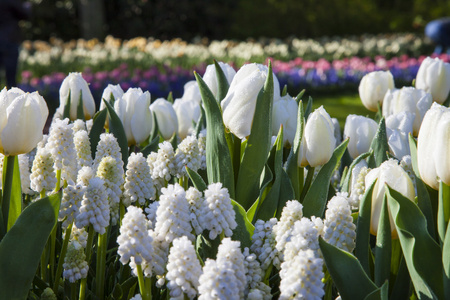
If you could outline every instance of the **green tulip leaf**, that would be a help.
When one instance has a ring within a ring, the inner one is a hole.
[[[307,120],[312,110],[313,101],[312,97],[309,97],[307,105],[305,111],[304,115],[304,119]]]
[[[231,200],[235,214],[235,218],[237,226],[233,231],[232,240],[236,240],[241,242],[241,247],[242,251],[245,247],[250,247],[252,243],[252,238],[254,230],[255,229],[252,223],[248,220],[246,212],[244,208],[240,204],[233,200]]]
[[[171,103],[172,105],[174,103],[173,94],[174,93],[170,92],[169,93],[167,97],[167,101]]]
[[[387,139],[386,126],[384,116],[379,123],[378,129],[372,141],[371,146],[372,151],[373,149],[373,154],[369,157],[368,164],[370,168],[374,168],[380,166],[382,162],[388,160],[387,152],[389,154],[389,147]]]
[[[389,282],[387,281],[385,281],[382,286],[371,293],[364,298],[364,300],[388,300],[389,292]]]
[[[287,84],[285,84],[283,88],[281,93],[281,97],[282,97],[286,96],[288,92],[287,91]]]
[[[216,99],[220,105],[221,99],[222,101],[225,97],[227,93],[229,88],[229,84],[227,79],[222,69],[219,64],[215,59],[214,61],[215,69],[218,86],[217,99]]]
[[[276,212],[276,219],[280,219],[282,211],[288,201],[291,200],[295,199],[294,189],[293,188],[289,177],[287,173],[282,169],[280,173],[281,177],[280,188],[280,193],[278,202],[278,206]]]
[[[159,124],[157,118],[157,117],[154,111],[152,112],[153,120],[153,126],[152,131],[150,135],[149,140],[152,141],[157,137],[158,137],[159,129]],[[159,141],[159,138],[158,139]]]
[[[323,256],[325,264],[343,300],[350,299],[363,299],[371,293],[377,290],[377,287],[369,278],[359,262],[353,255],[326,242],[319,236],[319,243]]]
[[[160,137],[159,136],[155,136],[145,148],[141,150],[141,151],[145,158],[146,157],[152,152],[157,152],[158,150]]]
[[[267,194],[268,190],[270,190],[270,188],[268,188],[269,184],[273,181],[274,176],[268,164],[266,164],[264,168],[263,173],[261,177],[260,190],[260,195],[247,212],[247,218],[252,221],[252,223],[256,222],[257,219],[255,219],[257,209],[259,205],[260,200],[265,198]]]
[[[79,100],[77,104],[77,119],[81,119],[81,120],[85,121],[84,109],[83,105],[82,90],[80,90]]]
[[[63,108],[63,119],[64,119],[68,118],[70,121],[70,117],[71,99],[71,89],[69,89],[69,91],[68,95],[67,100]]]
[[[4,227],[8,231],[14,224],[22,211],[22,196],[21,185],[20,170],[17,156],[6,156],[3,158],[2,193],[2,207],[1,207],[3,215]]]
[[[303,203],[303,212],[306,217],[316,216],[317,217],[321,217],[323,216],[328,198],[328,194],[329,184],[334,171],[338,165],[341,158],[348,144],[349,139],[345,139],[334,151],[330,159],[326,164],[322,166],[316,178],[312,183],[304,198]]]
[[[95,158],[95,154],[96,152],[97,146],[100,140],[100,136],[103,132],[107,115],[108,114],[107,109],[102,109],[104,110],[99,111],[94,115],[92,128],[91,129],[89,133],[89,137],[91,149],[91,154],[93,159]]]
[[[110,133],[112,133],[117,139],[119,146],[121,149],[122,159],[124,163],[124,168],[126,168],[128,159],[128,143],[125,131],[121,120],[116,113],[114,109],[108,101],[103,100],[107,108],[109,117],[109,127]]]
[[[202,192],[207,189],[207,185],[199,174],[188,167],[186,165],[186,170],[188,175],[192,182],[195,188],[201,192]]]
[[[411,133],[410,133],[408,137],[409,144],[411,157],[411,161],[414,173],[415,173],[417,177],[420,177],[418,168],[417,155],[417,143]]]
[[[442,260],[444,273],[443,278],[443,282],[445,297],[445,299],[450,299],[450,221],[448,224],[445,237],[443,244],[442,251]]]
[[[206,128],[206,117],[204,108],[201,105],[200,108],[201,114],[197,123],[195,127],[195,135],[198,140],[198,136],[199,137],[201,130],[202,132],[203,128]]]
[[[25,208],[13,226],[0,243],[0,299],[26,299],[28,293],[39,263],[41,255],[53,228],[57,222],[59,211],[60,201],[62,193],[60,192],[31,203],[27,208]]]
[[[245,209],[249,209],[258,197],[259,191],[259,183],[261,174],[265,165],[271,144],[273,93],[274,88],[272,67],[269,62],[269,68],[267,78],[263,88],[257,98],[251,133],[248,139],[246,148],[243,155],[239,171],[238,178],[236,185],[236,201],[242,205]]]
[[[442,255],[440,247],[428,233],[426,223],[426,219],[416,204],[398,192],[388,187],[387,192],[389,208],[393,218],[398,234],[405,259],[414,287],[419,299],[443,299],[443,286],[442,275],[443,273],[441,255]]]
[[[389,280],[391,265],[391,230],[389,217],[389,213],[387,204],[387,200],[388,199],[384,198],[381,210],[377,232],[375,251],[375,260],[374,279],[376,286],[381,286],[384,282]]]
[[[234,179],[231,156],[228,146],[223,125],[223,121],[220,108],[209,88],[200,76],[196,73],[194,73],[199,87],[206,115],[207,132],[206,145],[206,152],[207,174],[209,184],[218,182],[222,183],[224,187],[228,189],[230,195],[233,199],[235,193],[234,184]]]
[[[397,275],[396,273],[395,280],[391,293],[391,299],[408,299],[410,294],[410,285],[411,281],[406,263],[405,259],[404,258],[402,254],[402,257],[399,263]]]
[[[443,244],[445,238],[448,225],[450,217],[450,187],[441,180],[439,184],[438,203],[437,226],[439,236],[441,244]]]

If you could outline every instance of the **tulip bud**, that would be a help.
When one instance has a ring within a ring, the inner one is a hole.
[[[414,113],[406,112],[402,112],[397,114],[388,116],[386,119],[386,127],[388,143],[391,152],[397,159],[401,160],[403,156],[410,155],[409,140],[409,134],[413,132],[413,125],[415,117]]]
[[[438,58],[434,58],[426,57],[423,61],[419,68],[416,78],[416,88],[425,90],[427,92],[431,93],[433,100],[441,104],[447,99],[450,89],[450,64],[444,62]]]
[[[344,139],[349,138],[349,142],[347,148],[350,155],[353,159],[363,153],[369,151],[372,141],[377,131],[378,125],[375,121],[369,118],[357,115],[351,114],[347,116],[344,129]]]
[[[414,114],[415,118],[414,117],[413,132],[415,136],[417,136],[424,116],[426,112],[431,106],[432,102],[432,98],[431,94],[419,89],[412,87],[404,87],[400,89],[390,90],[386,93],[383,101],[383,105],[382,110],[384,118],[385,117],[403,112],[408,112]]]
[[[87,82],[84,79],[80,73],[76,73],[72,72],[64,79],[61,85],[59,93],[60,95],[60,102],[59,113],[63,113],[66,104],[70,93],[70,111],[69,116],[71,120],[77,120],[77,110],[78,104],[80,100],[80,95],[83,102],[83,108],[84,116],[86,120],[90,119],[94,116],[96,108],[95,103]]]
[[[429,111],[426,113],[421,126],[418,137],[417,150],[417,156],[419,173],[422,180],[431,187],[435,189],[439,189],[439,179],[448,185],[450,185],[450,158],[448,154],[450,150],[450,109],[436,103],[433,104]]]
[[[287,95],[282,97],[278,100],[274,102],[273,106],[272,117],[272,134],[276,136],[281,124],[283,125],[283,129],[284,145],[292,145],[295,136],[297,125],[297,114],[298,106],[296,100],[291,97],[291,96]]]
[[[221,103],[223,114],[223,120],[226,127],[239,138],[242,139],[250,135],[256,104],[257,97],[260,91],[263,87],[267,77],[268,71],[268,67],[260,64],[247,64],[241,67],[234,77],[227,94]],[[279,83],[275,75],[273,75],[274,87],[274,100],[280,97]]]
[[[404,196],[414,202],[415,192],[413,183],[407,172],[394,160],[389,160],[384,162],[377,168],[371,170],[365,177],[365,185],[368,189],[373,183],[376,180],[372,195],[371,219],[370,234],[377,235],[378,226],[381,213],[382,205],[385,194],[385,186],[386,184],[391,188],[402,194]],[[397,233],[393,219],[390,213],[389,215],[392,238],[397,238]]]
[[[327,163],[331,157],[335,148],[336,142],[334,134],[334,125],[329,115],[322,106],[310,114],[306,123],[300,148],[301,147],[298,159],[298,164],[303,167],[307,165],[314,167]]]
[[[149,137],[153,126],[153,118],[152,113],[150,110],[150,94],[147,90],[145,93],[139,88],[129,88],[122,98],[115,101],[114,108],[117,114],[121,120],[123,125],[129,146],[139,144]]]
[[[30,152],[43,138],[43,131],[48,115],[48,110],[46,102],[38,92],[28,93],[24,93],[18,89],[10,89],[11,93],[4,88],[0,94],[0,152],[7,156],[23,154]]]
[[[218,88],[218,87],[215,64],[212,64],[208,65],[204,74],[203,77],[204,82],[207,84],[213,95],[217,98]],[[236,73],[236,71],[228,64],[222,62],[218,62],[218,63],[222,70],[229,84],[231,83]]]
[[[363,104],[368,110],[376,112],[378,109],[378,103],[382,104],[384,96],[388,90],[394,88],[394,80],[392,74],[388,71],[375,71],[367,74],[362,78],[358,89],[359,91],[359,95]]]
[[[169,139],[177,132],[178,128],[178,121],[176,113],[171,103],[163,98],[157,98],[150,106],[150,110],[155,113],[158,126],[160,132],[165,140]]]

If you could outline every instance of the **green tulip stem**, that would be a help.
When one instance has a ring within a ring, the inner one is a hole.
[[[92,225],[89,225],[88,237],[87,241],[86,252],[86,261],[89,266],[92,250],[93,242],[95,234],[94,230]],[[81,280],[80,287],[79,300],[84,300],[86,295],[87,277]]]
[[[73,225],[73,221],[72,223],[70,223],[65,232],[65,235],[60,255],[58,260],[58,264],[56,273],[53,286],[53,290],[56,295],[57,293],[60,279],[63,269],[63,265],[68,246],[72,230]]]
[[[3,223],[5,234],[8,227],[8,220],[10,207],[13,179],[15,160],[16,156],[4,156],[4,161],[6,158],[6,170],[3,170],[3,174],[2,197],[2,208],[1,206],[3,216],[3,220],[4,224]]]
[[[138,280],[140,292],[141,295],[143,300],[150,300],[152,299],[151,290],[151,286],[146,287],[144,276],[141,264],[137,264],[136,267],[137,265]]]
[[[61,180],[61,170],[56,170],[56,181],[55,192],[58,192],[61,186],[60,184]]]
[[[77,297],[77,282],[72,283],[70,284],[71,288],[71,298],[69,298],[75,300]]]
[[[269,281],[271,273],[272,273],[273,265],[274,264],[270,264],[266,271],[265,270],[265,275],[263,281],[265,283],[268,285],[269,285]]]
[[[46,192],[44,188],[40,193],[40,199],[44,198],[46,194]]]
[[[188,179],[186,175],[184,175],[179,178],[179,182],[180,186],[182,186],[186,191],[188,188]]]
[[[99,300],[104,298],[104,283],[105,279],[106,261],[106,254],[108,238],[108,229],[105,233],[98,236],[97,260],[96,267],[96,294]]]
[[[304,185],[302,191],[300,198],[300,202],[302,202],[308,191],[311,185],[313,178],[315,169],[314,167],[310,167],[308,171],[306,180]]]

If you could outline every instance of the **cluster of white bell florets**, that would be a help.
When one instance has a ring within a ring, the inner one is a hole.
[[[39,193],[43,191],[50,191],[54,189],[56,185],[56,176],[53,165],[54,161],[51,152],[46,148],[40,148],[38,147],[33,164],[30,176],[30,185],[31,189]]]
[[[246,271],[246,276],[247,282],[244,295],[246,299],[253,290],[254,294],[256,290],[260,291],[262,296],[260,299],[266,299],[268,300],[272,298],[271,292],[271,288],[263,282],[264,278],[264,273],[258,260],[256,254],[250,252],[249,248],[247,247],[243,251],[244,259],[244,267]]]
[[[110,156],[114,158],[119,166],[123,168],[123,164],[121,151],[120,147],[116,138],[113,134],[109,133],[102,133],[100,136],[100,140],[97,146],[95,157],[93,164],[93,169],[96,170],[102,158],[106,156]]]
[[[59,221],[63,221],[62,226],[63,228],[67,228],[76,218],[79,213],[84,193],[86,189],[83,185],[70,182],[64,190],[63,195],[61,201],[59,216]]]
[[[202,170],[206,170],[206,129],[204,129],[199,133],[198,138],[198,146],[201,159],[200,169]]]
[[[140,206],[145,204],[146,200],[154,199],[155,195],[155,190],[151,176],[150,171],[146,158],[140,153],[132,153],[128,159],[125,183],[124,188],[124,194],[123,203],[126,207],[133,203],[138,202]]]
[[[303,215],[303,207],[301,203],[295,200],[290,200],[292,201],[287,201],[285,206],[282,211],[280,219],[277,224],[274,225],[272,230],[275,235],[276,243],[276,247],[280,254],[284,253],[285,246],[289,239],[292,233],[294,223],[302,219]]]
[[[169,142],[165,141],[165,142],[159,144],[159,148],[157,152],[151,156],[151,160],[149,154],[148,162],[152,164],[150,168],[151,168],[152,172],[152,178],[155,179],[159,178],[163,180],[168,181],[176,174],[175,159],[175,155],[173,147]]]
[[[176,176],[179,178],[186,175],[186,167],[196,172],[201,166],[201,155],[198,146],[198,142],[194,135],[190,135],[183,139],[176,149],[175,158],[175,168]]]
[[[250,248],[257,256],[263,270],[267,270],[269,266],[273,264],[277,268],[279,269],[281,263],[278,250],[277,251],[276,244],[275,234],[273,231],[273,227],[277,224],[278,220],[276,218],[272,218],[266,222],[262,220],[257,220],[255,224],[255,229],[252,238],[252,244]]]
[[[197,235],[202,233],[203,232],[203,228],[200,222],[203,202],[204,201],[202,193],[195,188],[194,187],[190,187],[186,192],[186,199],[189,205],[190,215],[190,220],[192,227]]]
[[[68,246],[66,255],[64,261],[63,267],[64,269],[63,276],[68,279],[72,283],[73,283],[82,278],[86,278],[88,273],[89,267],[88,263],[86,261],[86,255],[85,257],[84,249],[81,244],[77,241],[71,241]]]
[[[80,169],[85,166],[92,166],[93,161],[92,156],[91,150],[91,146],[88,134],[86,130],[81,129],[81,130],[75,132],[75,129],[74,132],[74,144],[77,156],[77,161],[78,169]]]

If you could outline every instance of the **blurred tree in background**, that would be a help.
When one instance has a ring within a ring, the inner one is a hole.
[[[57,37],[66,40],[83,37],[103,39],[107,34],[126,39],[140,36],[164,39],[180,38],[189,41],[196,37],[206,37],[210,39],[245,39],[251,37],[285,38],[290,36],[305,37],[317,37],[327,35],[346,35],[370,33],[409,32],[423,32],[423,26],[428,22],[439,17],[450,16],[450,1],[444,0],[260,0],[94,0],[30,0],[33,4],[33,16],[31,21],[23,22],[24,34],[27,39],[46,39]]]

